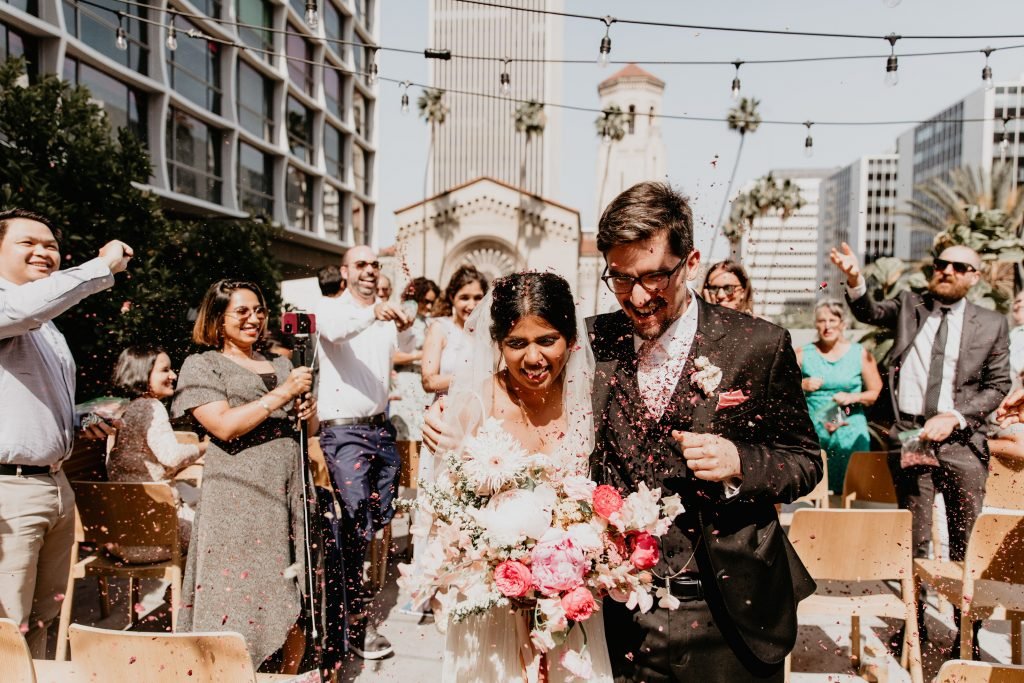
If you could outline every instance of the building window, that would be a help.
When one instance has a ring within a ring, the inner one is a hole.
[[[366,228],[367,222],[366,207],[362,201],[353,197],[351,200],[351,234],[353,244],[360,245],[366,243]]]
[[[330,238],[341,241],[342,237],[341,204],[341,194],[339,190],[329,183],[325,182],[323,193],[323,206],[324,228],[326,235]]]
[[[313,48],[312,44],[300,36],[294,35],[298,30],[294,25],[289,23],[288,27],[289,33],[286,37],[287,65],[290,79],[301,91],[310,96],[314,96],[315,74],[315,67],[313,63]]]
[[[291,153],[299,159],[308,163],[312,163],[312,141],[313,137],[312,130],[312,112],[293,97],[289,96],[287,103],[287,133]]]
[[[133,4],[128,6],[114,0],[97,0],[95,3],[108,7],[108,11],[69,0],[65,0],[63,4],[67,30],[71,35],[115,62],[144,75],[148,74],[148,48],[146,40],[148,25],[134,18],[148,19],[146,8]],[[125,16],[123,23],[129,45],[127,50],[122,51],[117,48],[113,38],[118,26],[116,11],[122,11]]]
[[[372,33],[373,29],[372,22],[372,15],[373,11],[372,0],[355,0],[355,17],[357,21],[363,25],[368,33]]]
[[[32,82],[38,74],[38,47],[35,38],[23,34],[3,23],[0,23],[0,57],[4,61],[12,57],[23,57],[26,61],[26,73]]]
[[[215,203],[221,202],[222,178],[220,156],[222,132],[179,110],[171,108],[168,113],[166,132],[167,173],[171,190]]]
[[[32,15],[38,16],[38,4],[37,0],[7,0],[8,4],[15,8]]]
[[[341,182],[345,182],[346,171],[344,150],[347,136],[338,129],[330,125],[325,125],[323,142],[325,155],[326,169],[328,176]]]
[[[249,132],[265,140],[271,140],[273,133],[273,84],[271,80],[265,77],[256,69],[248,64],[243,60],[239,60],[238,67],[238,116],[240,125]]]
[[[239,143],[238,168],[238,185],[239,203],[242,209],[254,214],[273,215],[273,161],[272,157],[245,143]]]
[[[287,170],[286,187],[286,196],[288,220],[290,225],[294,228],[310,231],[314,230],[313,221],[313,200],[312,181],[306,174],[293,166],[289,165]]]
[[[328,47],[344,62],[347,58],[346,50],[347,46],[337,41],[345,41],[345,23],[347,19],[346,15],[342,14],[331,0],[323,0],[323,20],[326,40]]]
[[[342,74],[339,70],[325,65],[324,76],[324,89],[327,111],[340,120],[343,120],[342,98],[343,88]]]
[[[87,64],[82,63],[72,58],[65,58],[63,80],[88,88],[92,99],[100,105],[106,113],[113,132],[121,128],[127,128],[139,139],[145,141],[147,137],[147,94],[137,90],[109,75]]]
[[[357,134],[365,138],[369,137],[366,128],[367,106],[365,98],[358,91],[354,91],[353,98],[352,112],[353,116],[353,127]],[[358,66],[355,70],[359,71],[361,70]]]
[[[367,171],[366,152],[358,145],[352,145],[352,154],[353,178],[355,190],[363,194],[367,194]]]
[[[236,14],[238,22],[243,24],[256,25],[269,28],[272,23],[272,8],[268,0],[236,0]],[[273,51],[273,36],[269,31],[239,26],[238,31],[241,38],[248,45],[258,50]],[[270,55],[263,52],[257,52],[264,61],[270,61]]]
[[[170,85],[178,93],[214,113],[220,114],[222,91],[220,73],[220,45],[214,42],[188,38],[179,40],[177,50],[167,50],[167,57],[169,68]],[[185,35],[196,26],[182,17],[175,15],[174,24],[179,35]]]
[[[635,134],[636,114],[636,105],[629,105],[628,112],[628,117],[627,121],[628,127],[628,134]]]
[[[217,19],[221,17],[221,11],[222,7],[221,0],[191,0],[192,4],[204,14],[209,17]]]

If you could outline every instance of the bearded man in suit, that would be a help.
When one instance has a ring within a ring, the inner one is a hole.
[[[594,479],[629,493],[641,483],[681,495],[685,508],[663,540],[659,562],[653,570],[658,584],[680,602],[676,610],[658,606],[646,613],[606,598],[603,612],[616,681],[704,681],[783,680],[783,662],[796,640],[798,601],[813,593],[815,586],[780,527],[775,506],[808,494],[822,477],[820,450],[801,390],[801,377],[788,332],[763,320],[704,302],[686,286],[698,275],[701,254],[694,248],[692,214],[687,199],[663,182],[642,182],[623,192],[608,206],[600,220],[597,243],[607,262],[603,279],[623,309],[588,320],[596,363],[594,406],[597,446],[591,460]]]

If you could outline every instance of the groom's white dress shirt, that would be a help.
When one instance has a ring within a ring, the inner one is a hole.
[[[654,420],[660,419],[676,388],[695,336],[698,324],[698,309],[693,300],[694,295],[691,291],[689,304],[683,314],[675,321],[656,340],[646,340],[634,334],[634,347],[638,354],[637,380],[641,394]]]

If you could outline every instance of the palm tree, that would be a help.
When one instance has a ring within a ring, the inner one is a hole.
[[[716,226],[711,247],[709,251],[709,259],[713,252],[720,231],[717,226],[722,226],[721,232],[726,233],[731,243],[735,243],[728,233],[728,229],[723,223],[731,192],[739,166],[746,136],[747,134],[756,132],[762,120],[757,108],[759,104],[758,99],[742,97],[738,105],[729,110],[727,117],[728,129],[738,132],[740,136],[739,146],[734,164],[729,180]]]
[[[526,209],[524,205],[523,196],[526,180],[526,164],[531,141],[534,137],[543,135],[546,124],[546,117],[543,104],[532,100],[519,105],[514,113],[515,128],[516,132],[525,135],[525,142],[522,153],[520,166],[519,199],[520,208],[515,248],[515,253],[518,259],[520,252],[520,243],[525,231],[525,217]]]
[[[613,145],[624,138],[626,134],[626,116],[618,105],[613,104],[602,112],[595,121],[596,132],[598,136],[606,146],[606,162],[598,199],[597,216],[599,218],[604,207],[600,205],[605,195],[607,181],[610,164],[610,157]]]
[[[426,277],[426,255],[427,235],[428,199],[427,195],[429,176],[437,128],[445,122],[449,109],[445,103],[443,90],[427,88],[423,90],[417,102],[419,115],[430,127],[430,134],[426,167],[424,177],[423,228],[422,275]]]

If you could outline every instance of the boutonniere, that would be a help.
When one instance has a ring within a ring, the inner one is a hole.
[[[718,388],[723,376],[721,369],[710,362],[706,356],[699,356],[694,361],[695,371],[690,375],[691,382],[701,390],[705,397],[709,396]]]

